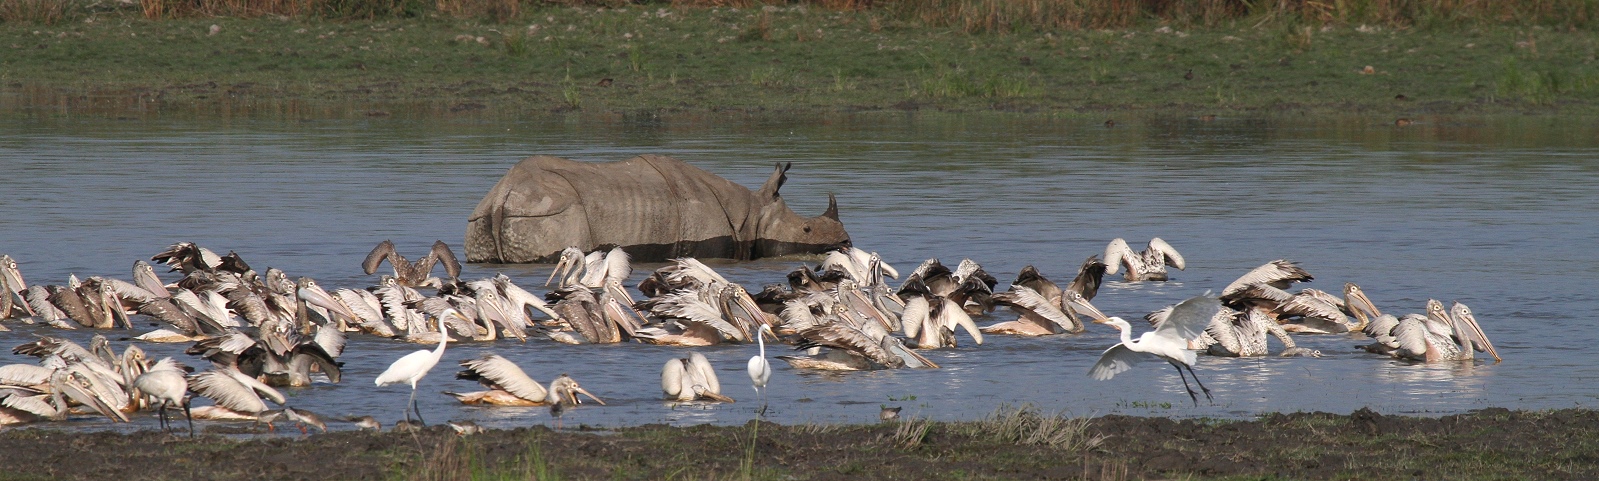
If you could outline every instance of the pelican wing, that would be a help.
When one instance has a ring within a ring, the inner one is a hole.
[[[694,380],[696,385],[704,387],[708,392],[720,394],[720,384],[715,372],[714,368],[703,354],[696,351],[690,353],[686,366],[690,378]]]
[[[377,244],[362,262],[363,271],[368,275],[375,273],[378,267],[383,261],[388,260],[397,267],[398,264],[393,262],[392,256],[396,256],[395,245],[389,240],[384,240]]]
[[[430,251],[429,257],[443,263],[446,272],[452,280],[458,278],[461,270],[461,265],[449,246],[441,240],[437,240],[433,245]],[[430,262],[427,267],[431,268],[432,264]],[[426,272],[424,272],[422,277],[426,277]]]
[[[678,304],[667,306],[664,312],[671,317],[713,328],[720,334],[722,338],[741,342],[747,340],[742,334],[742,330],[723,319],[722,315],[711,305],[689,296],[684,296]]]
[[[930,319],[931,309],[928,299],[922,296],[910,297],[906,302],[900,321],[905,335],[915,339],[920,331]]]
[[[905,361],[901,358],[884,350],[879,344],[858,330],[845,325],[835,323],[821,326],[799,333],[805,340],[796,346],[800,348],[808,348],[818,346],[823,346],[855,352],[875,363],[892,368],[905,367]]]
[[[212,399],[217,405],[233,411],[249,413],[257,413],[267,410],[268,406],[254,390],[221,371],[212,370],[196,374],[189,378],[190,389],[200,396]]]
[[[1122,372],[1129,370],[1133,365],[1149,356],[1148,354],[1135,352],[1123,344],[1118,343],[1102,353],[1101,357],[1089,371],[1090,377],[1096,380],[1107,380]]]
[[[51,402],[51,396],[46,393],[14,387],[2,387],[0,391],[0,406],[20,410],[44,418],[58,418],[66,413]]]
[[[1123,238],[1114,238],[1107,246],[1104,252],[1104,263],[1106,266],[1106,274],[1116,274],[1126,264],[1135,258],[1135,254]],[[1130,270],[1132,266],[1128,266]]]
[[[1010,291],[994,295],[995,300],[1024,310],[1049,321],[1067,332],[1080,332],[1084,330],[1083,326],[1066,315],[1056,304],[1051,302],[1038,292],[1027,287],[1013,284]]]
[[[1148,248],[1155,252],[1160,254],[1164,259],[1165,264],[1177,268],[1181,270],[1185,269],[1185,261],[1179,252],[1168,243],[1159,237],[1155,237],[1149,241]]]
[[[1180,303],[1173,307],[1165,322],[1155,329],[1156,334],[1166,337],[1180,340],[1186,343],[1200,336],[1222,306],[1216,298],[1204,296],[1196,296]]]
[[[496,387],[511,393],[519,398],[534,402],[543,402],[548,393],[544,387],[530,377],[518,366],[504,357],[493,354],[488,354],[478,358],[463,360],[459,364],[467,370],[457,375],[458,378],[484,380],[493,384],[489,387]]]
[[[31,386],[45,384],[49,382],[54,369],[31,364],[8,364],[0,367],[0,385],[19,386]]]
[[[1395,354],[1399,357],[1408,359],[1425,361],[1430,346],[1427,340],[1426,318],[1420,316],[1412,315],[1407,315],[1398,321],[1392,332],[1397,347]]]
[[[1274,260],[1254,269],[1240,277],[1222,290],[1221,297],[1229,297],[1238,290],[1255,283],[1263,283],[1279,289],[1286,289],[1292,282],[1307,282],[1314,279],[1311,275],[1292,261],[1284,259]]]

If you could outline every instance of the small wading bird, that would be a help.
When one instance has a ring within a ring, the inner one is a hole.
[[[764,335],[774,335],[769,325],[761,324],[756,335],[759,347],[759,354],[751,358],[748,363],[747,368],[752,384],[758,395],[762,399],[763,409],[765,404],[764,391],[771,375],[770,365],[765,356],[764,343]]]
[[[1137,340],[1131,339],[1131,326],[1124,320],[1118,317],[1098,318],[1094,322],[1113,326],[1120,331],[1121,342],[1106,350],[1088,374],[1096,380],[1107,380],[1126,370],[1139,361],[1155,357],[1165,360],[1177,369],[1189,394],[1197,407],[1197,394],[1188,383],[1183,371],[1185,367],[1209,400],[1214,402],[1210,392],[1199,380],[1191,367],[1197,360],[1196,352],[1187,349],[1189,341],[1198,338],[1222,306],[1217,299],[1205,296],[1198,296],[1184,301],[1173,308],[1165,321],[1156,330],[1142,334]]]
[[[362,263],[363,271],[369,275],[375,273],[379,265],[384,261],[388,261],[393,269],[395,279],[402,285],[409,287],[425,286],[432,287],[441,287],[443,283],[439,278],[429,276],[436,263],[442,261],[445,269],[452,282],[459,278],[461,267],[457,259],[447,245],[441,241],[436,241],[428,254],[413,263],[396,252],[394,244],[388,239],[379,243],[368,255]]]
[[[189,388],[183,365],[168,357],[162,359],[147,371],[137,376],[133,382],[133,388],[161,402],[158,412],[158,418],[162,431],[166,432],[169,428],[166,412],[168,407],[174,404],[182,406],[189,426],[190,437],[194,437],[194,432],[188,394]]]
[[[395,361],[382,373],[375,380],[376,386],[382,386],[399,383],[409,383],[412,389],[409,401],[409,409],[405,414],[405,419],[409,422],[411,412],[416,412],[418,422],[424,422],[415,402],[417,382],[425,376],[438,362],[444,353],[449,336],[445,334],[440,337],[437,347],[433,351],[419,350],[406,355]],[[465,322],[472,321],[455,309],[451,308],[445,310],[441,315],[440,323],[441,327],[445,321],[442,317],[455,317]]]

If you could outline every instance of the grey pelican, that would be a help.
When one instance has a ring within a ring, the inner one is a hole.
[[[1399,321],[1391,332],[1399,347],[1392,353],[1395,357],[1426,362],[1472,360],[1475,352],[1488,352],[1497,361],[1502,360],[1476,321],[1469,308],[1457,301],[1447,312],[1440,301],[1428,299],[1426,316],[1407,316]]]
[[[189,387],[184,366],[168,356],[160,360],[147,371],[135,378],[132,384],[134,389],[161,403],[158,408],[158,420],[162,430],[166,431],[168,427],[166,413],[168,406],[177,405],[182,407],[188,422],[191,438],[194,434],[188,394]]]
[[[1151,358],[1163,359],[1177,369],[1189,394],[1197,407],[1197,394],[1189,385],[1183,371],[1185,367],[1209,400],[1214,402],[1210,393],[1190,367],[1198,361],[1194,351],[1188,349],[1188,343],[1199,336],[1222,306],[1218,299],[1202,296],[1198,296],[1184,301],[1175,306],[1162,324],[1153,331],[1144,333],[1135,341],[1131,336],[1131,326],[1122,318],[1095,319],[1094,322],[1111,325],[1120,331],[1121,341],[1105,351],[1088,373],[1096,380],[1107,380],[1126,370],[1139,361]]]
[[[440,337],[437,347],[433,351],[419,350],[411,353],[396,360],[382,373],[375,380],[375,385],[382,386],[390,384],[405,383],[410,384],[412,391],[409,403],[411,409],[406,412],[406,420],[410,421],[410,414],[413,410],[417,415],[418,422],[423,420],[415,402],[416,384],[433,368],[442,357],[449,337],[446,333]],[[452,308],[444,312],[445,316],[458,318],[471,322],[464,315]],[[440,322],[441,328],[445,321],[441,318]]]
[[[457,259],[446,243],[437,240],[427,255],[413,262],[398,254],[393,243],[389,240],[383,240],[367,255],[362,264],[364,272],[369,275],[374,273],[382,262],[387,261],[392,266],[394,278],[402,285],[410,287],[440,287],[443,283],[439,278],[430,276],[435,263],[441,262],[452,282],[459,278],[461,267]]]
[[[632,275],[629,255],[619,247],[614,247],[608,251],[597,250],[585,256],[577,247],[568,247],[561,252],[557,263],[545,285],[558,276],[562,278],[559,287],[578,285],[591,288],[600,288],[608,281],[622,282]]]
[[[1060,307],[1059,301],[1052,302],[1044,295],[1026,286],[1013,283],[1009,291],[997,293],[993,296],[996,303],[1008,306],[1020,316],[1017,320],[998,323],[983,327],[981,332],[997,334],[1009,334],[1027,336],[1039,336],[1063,333],[1083,333],[1085,329],[1081,321],[1067,315]]]
[[[550,391],[532,379],[519,367],[504,357],[492,353],[477,358],[464,360],[459,363],[465,369],[456,374],[458,379],[476,380],[490,390],[466,393],[446,393],[464,404],[482,404],[508,406],[544,406],[549,402]],[[566,381],[561,381],[560,388],[571,392],[563,392],[557,396],[571,396],[575,402],[575,394],[584,394],[604,406],[603,401],[579,386],[568,376],[561,374]],[[558,385],[552,380],[552,389]]]
[[[703,400],[715,402],[735,402],[732,398],[722,395],[720,391],[720,385],[713,367],[703,355],[697,352],[690,352],[688,358],[674,358],[667,361],[663,367],[661,382],[661,386],[668,399],[676,401],[690,401]]]
[[[268,411],[267,399],[281,406],[288,402],[280,392],[252,377],[242,373],[235,366],[215,366],[210,370],[189,376],[189,388],[199,396],[211,399],[216,403],[212,406],[206,406],[191,409],[192,417],[204,419],[254,420],[262,413]]]
[[[1143,280],[1162,281],[1168,280],[1166,266],[1175,267],[1180,270],[1185,269],[1185,261],[1179,252],[1165,241],[1157,237],[1151,239],[1143,252],[1137,253],[1132,250],[1124,239],[1120,238],[1113,239],[1106,247],[1104,255],[1104,263],[1107,267],[1106,274],[1115,274],[1125,266],[1126,271],[1124,275],[1125,280],[1130,282]]]
[[[136,260],[132,270],[132,275],[134,280],[134,284],[148,291],[158,297],[170,297],[171,293],[165,284],[161,282],[152,265],[142,260]]]
[[[24,295],[28,288],[14,259],[7,255],[0,255],[0,319],[8,319],[18,317],[30,317],[36,315]]]
[[[214,271],[223,264],[222,258],[210,250],[199,246],[191,242],[179,242],[170,246],[165,250],[152,256],[150,260],[163,263],[171,267],[171,271],[181,271],[186,274],[198,271]]]

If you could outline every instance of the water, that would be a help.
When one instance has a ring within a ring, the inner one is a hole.
[[[1361,341],[1342,336],[1297,336],[1300,345],[1325,352],[1324,358],[1227,359],[1202,356],[1196,370],[1217,397],[1215,405],[1192,406],[1172,368],[1148,363],[1107,382],[1091,381],[1085,372],[1116,334],[1095,324],[1087,334],[1030,339],[989,336],[989,343],[923,353],[945,368],[835,374],[796,371],[774,360],[768,419],[783,423],[875,422],[880,405],[903,406],[906,415],[948,420],[977,419],[1008,403],[1077,415],[1124,414],[1239,418],[1274,411],[1453,413],[1493,406],[1532,409],[1594,406],[1599,396],[1592,356],[1596,302],[1587,283],[1599,270],[1592,246],[1599,242],[1599,137],[1591,125],[1539,117],[1434,120],[1403,128],[1365,119],[1133,119],[1108,130],[1097,122],[1018,115],[869,114],[865,115],[661,119],[645,116],[566,117],[506,122],[466,118],[415,120],[162,119],[128,121],[45,115],[0,119],[1,252],[17,258],[29,283],[63,285],[68,274],[128,277],[132,263],[181,240],[240,254],[256,268],[277,267],[332,287],[368,287],[358,263],[378,240],[393,239],[403,254],[419,257],[436,238],[450,243],[460,255],[466,217],[487,190],[518,159],[538,152],[587,160],[616,160],[643,153],[668,153],[747,186],[759,186],[776,162],[795,162],[783,195],[802,216],[820,213],[834,192],[854,241],[906,272],[926,257],[978,260],[1004,284],[1029,263],[1064,284],[1083,260],[1119,236],[1140,248],[1149,237],[1160,236],[1181,250],[1190,265],[1166,283],[1107,283],[1094,302],[1110,314],[1130,318],[1221,286],[1254,267],[1279,257],[1298,261],[1318,279],[1309,286],[1336,292],[1345,281],[1358,282],[1385,312],[1420,312],[1427,298],[1469,303],[1506,361],[1418,365],[1385,359],[1353,349]],[[755,346],[730,345],[699,349],[718,366],[725,392],[739,403],[670,405],[660,399],[660,365],[685,349],[634,344],[571,346],[536,340],[452,344],[440,365],[421,383],[421,408],[430,421],[467,419],[502,428],[551,422],[543,408],[464,408],[439,392],[476,390],[475,383],[453,379],[456,361],[492,352],[512,358],[539,382],[567,372],[610,405],[569,410],[567,425],[736,424],[752,419],[758,404],[742,370]],[[372,380],[389,362],[420,346],[357,335],[345,353],[345,382],[287,390],[292,405],[330,415],[371,414],[389,422],[400,417],[407,393],[403,386],[373,387]],[[803,261],[791,259],[712,265],[753,290],[776,281]],[[506,273],[537,294],[550,266],[468,265],[466,279]],[[29,343],[36,332],[86,340],[90,331],[63,332],[9,322],[0,345]],[[145,345],[146,350],[201,365],[177,346]],[[83,416],[68,425],[103,430],[111,423]],[[119,350],[135,332],[111,331]],[[0,364],[35,360],[3,352]],[[1003,309],[980,325],[1014,318]],[[139,416],[133,427],[153,427],[154,417]],[[657,266],[636,266],[633,283]]]

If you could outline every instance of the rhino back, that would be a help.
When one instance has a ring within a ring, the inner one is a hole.
[[[514,166],[477,206],[469,220],[466,248],[469,262],[547,262],[569,245],[588,250],[605,245],[620,245],[638,260],[659,260],[679,256],[729,256],[755,206],[755,198],[749,189],[665,155],[645,155],[619,162],[589,163],[544,156],[529,158]]]

